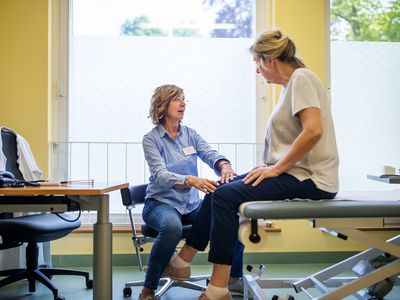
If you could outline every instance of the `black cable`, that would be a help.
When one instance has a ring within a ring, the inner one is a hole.
[[[64,217],[59,213],[53,213],[56,215],[61,219],[67,222],[75,222],[80,219],[81,215],[81,210],[79,202],[75,202],[78,207],[78,214],[77,218],[76,218],[72,220],[68,219]],[[68,196],[64,196],[69,200],[72,201]]]
[[[65,218],[59,213],[55,213],[59,218],[67,222],[75,222],[80,219],[81,214],[81,210],[80,209],[77,217],[78,218],[76,218],[72,220]]]
[[[22,182],[26,185],[24,186],[40,186],[40,182],[38,181],[27,181],[23,180]]]

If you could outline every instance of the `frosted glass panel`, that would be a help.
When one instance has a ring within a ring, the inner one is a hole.
[[[156,86],[167,83],[173,83],[183,87],[188,102],[184,123],[194,128],[210,142],[255,142],[255,70],[248,48],[251,43],[250,39],[240,39],[137,37],[111,37],[73,36],[70,71],[69,141],[141,141],[142,137],[152,126],[151,121],[147,118],[151,94]]]
[[[400,77],[400,43],[372,42],[343,42],[331,41],[332,106],[340,158],[340,190],[387,190],[399,188],[396,186],[365,179],[367,174],[380,175],[382,165],[391,165],[400,169],[400,106],[398,84]]]

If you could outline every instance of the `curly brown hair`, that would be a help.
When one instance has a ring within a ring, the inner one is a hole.
[[[168,107],[169,103],[174,99],[178,97],[183,94],[183,89],[175,85],[170,84],[166,84],[156,88],[153,93],[151,100],[151,103],[149,111],[149,115],[154,125],[163,124],[165,123],[165,117]]]

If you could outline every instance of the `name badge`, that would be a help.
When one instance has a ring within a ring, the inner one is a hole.
[[[187,147],[183,148],[183,151],[186,156],[189,155],[195,154],[196,152],[195,148],[192,146]]]

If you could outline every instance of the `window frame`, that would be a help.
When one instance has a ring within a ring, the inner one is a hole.
[[[69,142],[68,126],[69,78],[69,57],[70,45],[69,40],[72,29],[72,0],[55,0],[52,9],[53,13],[52,44],[52,84],[50,118],[50,140],[52,147],[57,147],[54,142]],[[256,109],[256,144],[264,143],[265,128],[268,119],[275,103],[268,99],[274,99],[275,87],[268,85],[255,73],[256,81],[255,93]],[[271,12],[274,5],[274,0],[255,0],[256,35],[266,30],[274,27],[274,19]],[[68,150],[57,157],[50,156],[49,162],[51,178],[68,178]],[[84,220],[93,220],[94,218],[89,215],[84,217]],[[83,221],[84,225],[89,225],[89,231],[91,221]],[[50,149],[50,153],[58,152],[53,149]],[[261,157],[261,152],[256,154]],[[120,214],[115,214],[116,219]],[[138,213],[135,217],[141,217]],[[88,226],[86,226],[84,231],[87,230]]]

